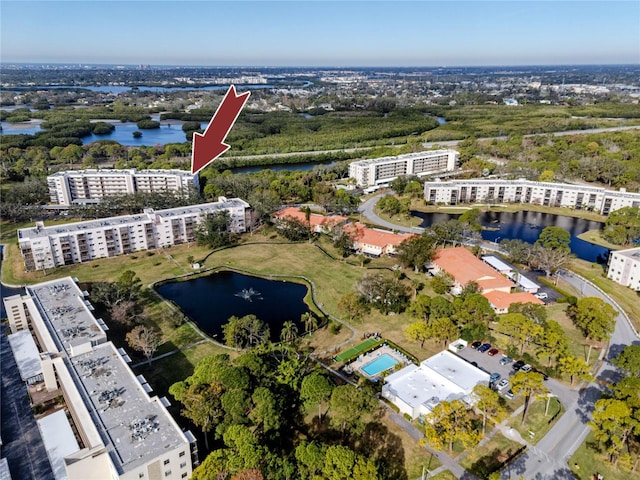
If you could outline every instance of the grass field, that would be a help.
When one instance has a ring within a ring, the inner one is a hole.
[[[460,461],[461,466],[473,473],[481,478],[485,478],[492,472],[497,470],[504,461],[522,446],[518,443],[508,439],[503,435],[497,432],[486,444],[471,451],[465,458]]]
[[[616,468],[608,461],[607,454],[599,451],[596,447],[594,438],[591,432],[585,441],[578,449],[568,463],[573,474],[580,480],[592,480],[595,473],[599,473],[603,476],[605,480],[636,480],[640,477],[638,471],[634,472],[630,471],[632,466],[627,466],[622,463]]]

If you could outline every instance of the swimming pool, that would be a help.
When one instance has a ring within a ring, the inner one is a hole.
[[[367,376],[373,377],[391,368],[400,362],[390,355],[386,353],[379,357],[360,368]]]

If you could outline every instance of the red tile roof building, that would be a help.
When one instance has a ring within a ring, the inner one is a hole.
[[[385,254],[392,254],[396,252],[396,248],[404,241],[414,236],[414,234],[406,233],[395,233],[383,230],[367,228],[362,224],[357,222],[344,225],[345,232],[350,235],[354,243],[354,248],[359,252],[377,256]]]
[[[336,225],[344,224],[348,220],[347,217],[338,215],[326,216],[314,213],[310,214],[309,222],[312,232],[317,233],[327,233]],[[296,207],[287,207],[274,213],[274,219],[293,219],[305,225],[307,224],[306,213],[298,208]]]

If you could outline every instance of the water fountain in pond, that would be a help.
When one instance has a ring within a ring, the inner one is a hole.
[[[244,288],[246,289],[243,289],[239,292],[234,295],[247,301],[252,302],[254,298],[258,300],[262,300],[262,298],[261,293],[257,291],[252,288],[247,288],[249,289]]]

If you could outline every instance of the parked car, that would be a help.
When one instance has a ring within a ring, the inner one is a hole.
[[[504,396],[509,399],[513,399],[515,395],[511,389],[509,389],[505,394],[504,392]]]
[[[505,355],[499,360],[500,365],[506,365],[514,361],[513,360],[511,357]]]
[[[524,364],[519,370],[526,373],[532,371],[532,366],[528,364]]]
[[[472,350],[473,349],[476,349],[482,345],[482,342],[478,341],[474,341],[471,345]]]
[[[519,360],[514,363],[512,367],[513,369],[513,370],[517,371],[521,369],[525,364],[525,362],[521,360]]]
[[[541,300],[545,300],[548,299],[548,294],[544,292],[539,292],[541,293],[536,293],[534,296],[539,299]]]
[[[497,348],[492,348],[486,353],[490,356],[493,356],[500,352],[499,351]]]
[[[498,391],[502,391],[503,390],[507,387],[509,386],[509,380],[506,378],[502,378],[495,386],[495,387]]]
[[[491,348],[491,344],[487,343],[483,343],[477,350],[478,352],[483,353],[487,351]]]
[[[500,380],[501,376],[499,373],[495,372],[493,373],[491,373],[489,381],[489,383],[493,383],[499,380]]]

